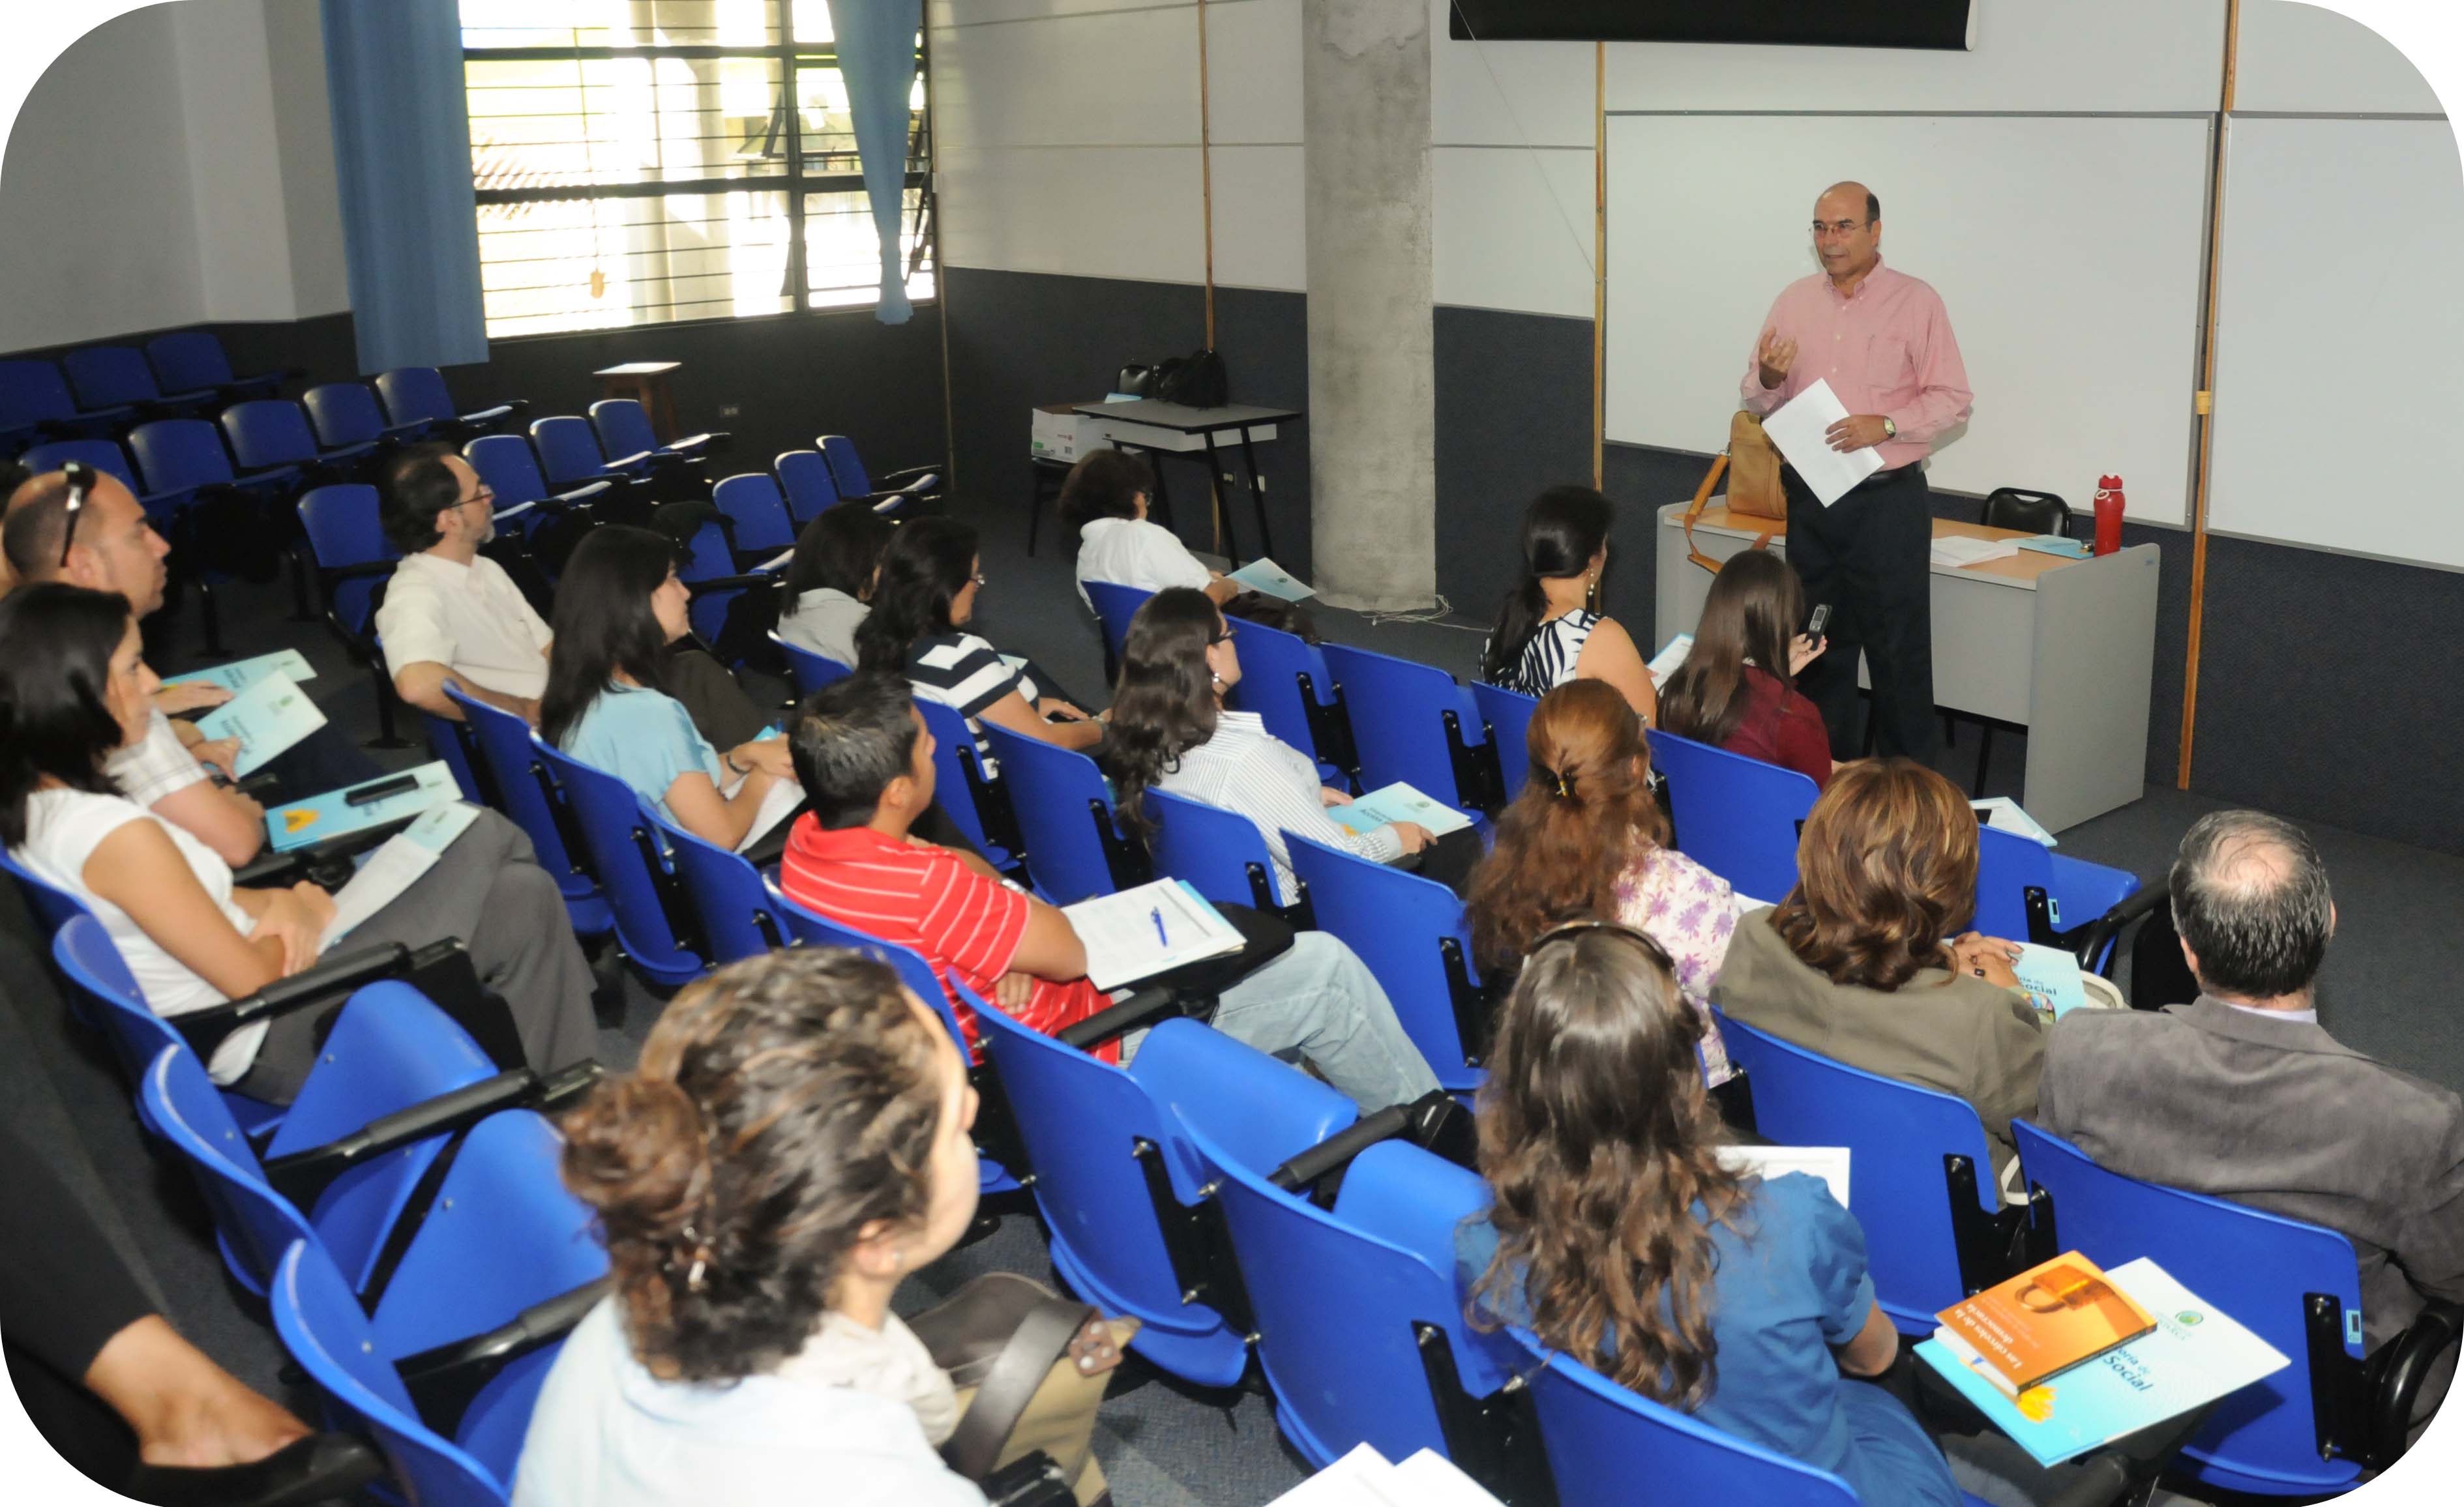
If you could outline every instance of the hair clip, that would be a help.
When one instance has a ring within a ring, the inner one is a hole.
[[[1563,772],[1555,772],[1555,781],[1557,793],[1561,797],[1570,799],[1573,797],[1573,780]]]
[[[692,1225],[688,1223],[681,1227],[681,1234],[693,1245],[694,1256],[686,1277],[688,1290],[697,1294],[704,1289],[707,1261],[707,1247]]]

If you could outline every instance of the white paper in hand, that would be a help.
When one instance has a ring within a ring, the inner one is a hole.
[[[1667,682],[1683,665],[1690,653],[1693,642],[1693,635],[1682,633],[1673,637],[1669,643],[1646,664],[1646,667],[1653,680],[1655,691],[1663,690]]]
[[[1269,558],[1262,557],[1240,570],[1230,573],[1226,579],[1251,590],[1288,601],[1298,601],[1315,595],[1313,589],[1277,565]]]
[[[1826,434],[1832,426],[1850,415],[1826,381],[1820,379],[1764,419],[1764,431],[1822,504],[1829,506],[1882,467],[1878,449],[1870,446],[1842,453],[1832,448]]]
[[[322,933],[319,950],[326,950],[404,893],[437,862],[438,856],[475,820],[480,808],[460,801],[431,809],[374,851],[361,866],[350,881],[332,896],[337,912]]]
[[[1843,1208],[1848,1208],[1851,1158],[1850,1148],[1842,1147],[1795,1147],[1729,1145],[1720,1147],[1717,1153],[1723,1168],[1734,1172],[1751,1172],[1768,1180],[1792,1172],[1801,1172],[1823,1180],[1835,1200]]]

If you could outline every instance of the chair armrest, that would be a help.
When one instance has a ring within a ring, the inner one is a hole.
[[[1155,989],[1140,992],[1057,1033],[1056,1039],[1068,1046],[1084,1051],[1130,1031],[1186,1015],[1189,998],[1177,990]]]
[[[521,1104],[537,1084],[537,1076],[526,1068],[503,1072],[367,1123],[360,1129],[326,1144],[268,1160],[262,1167],[269,1184],[300,1210],[309,1210],[329,1184],[347,1169],[421,1140],[469,1127],[486,1115]]]
[[[371,560],[332,567],[319,566],[319,580],[329,583],[357,579],[391,576],[399,562],[390,560]]]
[[[559,509],[587,505],[596,501],[615,485],[613,481],[604,480],[587,483],[577,488],[555,493],[541,501],[559,505]]]
[[[209,1060],[222,1042],[237,1029],[319,1004],[368,983],[408,971],[412,956],[410,949],[401,943],[386,943],[330,956],[300,972],[279,980],[250,995],[167,1018],[200,1059]]]
[[[481,1389],[513,1361],[561,1341],[610,1291],[613,1278],[603,1277],[522,1311],[511,1321],[486,1333],[401,1358],[394,1365],[423,1422],[447,1438],[454,1438],[464,1413]]]
[[[682,437],[667,443],[663,448],[668,450],[691,455],[706,451],[715,451],[725,448],[733,442],[733,431],[705,431]]]
[[[2383,1470],[2404,1454],[2423,1383],[2440,1357],[2464,1335],[2464,1305],[2432,1300],[2406,1331],[2387,1343],[2367,1364],[2375,1383],[2370,1399],[2371,1465]]]
[[[1285,1191],[1304,1192],[1327,1173],[1349,1163],[1373,1145],[1405,1134],[1410,1125],[1411,1106],[1397,1104],[1378,1110],[1326,1140],[1284,1162],[1269,1174],[1268,1182]]]
[[[922,478],[924,485],[938,480],[938,474],[944,468],[939,462],[924,465],[883,471],[877,479],[894,481],[900,478]],[[914,490],[918,484],[910,480],[900,490]]]
[[[2123,1460],[2109,1452],[2099,1451],[2076,1462],[2065,1484],[2047,1500],[2043,1507],[2103,1507],[2121,1500],[2133,1484],[2131,1474]]]
[[[657,450],[647,450],[617,457],[606,457],[602,464],[607,470],[633,470],[649,465],[658,458]]]
[[[2148,915],[2170,901],[2168,877],[2162,876],[2143,886],[2093,921],[2069,935],[2078,941],[2074,950],[2082,967],[2094,967],[2094,959],[2116,942],[2130,923]],[[2109,977],[2110,958],[2105,972]],[[2118,955],[2118,946],[2111,949]]]
[[[715,592],[767,586],[783,585],[783,579],[774,573],[757,572],[740,575],[716,578],[687,583],[690,596],[696,597]]]

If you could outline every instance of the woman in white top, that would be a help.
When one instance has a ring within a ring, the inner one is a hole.
[[[778,623],[780,638],[796,646],[852,667],[856,663],[855,632],[869,611],[869,601],[878,579],[881,559],[896,527],[863,502],[834,504],[814,518],[801,534],[787,574],[786,590],[790,605]]]
[[[526,1434],[513,1498],[517,1507],[762,1507],[824,1499],[839,1507],[982,1507],[981,1492],[948,1470],[935,1452],[959,1418],[951,1381],[889,1305],[899,1280],[950,1250],[973,1218],[979,1182],[970,1132],[977,1100],[947,1033],[885,963],[845,950],[817,949],[774,952],[727,967],[679,993],[647,1038],[635,1072],[605,1080],[566,1122],[565,1181],[599,1214],[615,1289],[570,1335],[543,1385]]]
[[[1131,453],[1103,448],[1079,460],[1066,480],[1056,508],[1065,526],[1078,529],[1080,543],[1075,573],[1082,601],[1093,611],[1084,584],[1092,579],[1154,592],[1178,586],[1200,590],[1219,605],[1233,600],[1241,586],[1198,561],[1173,531],[1148,519],[1155,474],[1149,462]]]
[[[1157,593],[1139,608],[1126,635],[1121,674],[1104,762],[1115,785],[1116,812],[1125,827],[1144,837],[1155,825],[1142,795],[1151,786],[1243,816],[1258,828],[1273,862],[1280,898],[1288,904],[1296,891],[1285,836],[1287,830],[1380,863],[1405,864],[1458,889],[1481,852],[1478,835],[1465,829],[1440,841],[1417,822],[1385,823],[1356,834],[1329,817],[1327,809],[1350,803],[1349,794],[1321,786],[1312,759],[1266,732],[1257,713],[1224,710],[1222,695],[1242,678],[1236,648],[1220,608],[1194,589],[1177,588]]]
[[[312,883],[273,889],[237,886],[226,863],[201,841],[119,795],[105,771],[111,754],[145,736],[156,678],[142,661],[138,630],[122,597],[56,583],[21,587],[0,600],[0,841],[34,875],[82,900],[107,930],[152,1011],[170,1017],[252,994],[316,962],[336,911],[332,896]],[[462,937],[483,983],[507,1002],[529,1062],[546,1072],[590,1058],[597,1047],[589,974],[554,883],[538,867],[517,827],[483,812],[409,888],[348,934],[353,944]],[[322,1007],[243,1027],[219,1043],[208,1064],[214,1081],[271,1103],[289,1103],[313,1065]]]
[[[1626,629],[1598,611],[1599,583],[1605,568],[1613,508],[1597,491],[1573,485],[1548,488],[1527,507],[1522,531],[1523,570],[1517,587],[1507,596],[1484,653],[1482,675],[1490,684],[1536,697],[1573,679],[1597,679],[1614,686],[1646,726],[1656,722],[1656,695],[1648,668]]]

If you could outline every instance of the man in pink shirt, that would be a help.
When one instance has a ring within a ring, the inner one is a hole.
[[[1835,450],[1877,449],[1884,468],[1826,509],[1790,467],[1782,472],[1789,501],[1787,553],[1813,602],[1829,602],[1828,651],[1800,676],[1800,688],[1822,710],[1835,757],[1851,759],[1862,752],[1855,718],[1859,650],[1871,672],[1876,752],[1930,761],[1939,748],[1931,668],[1929,556],[1932,513],[1922,463],[1936,438],[1968,416],[1972,395],[1943,302],[1930,285],[1881,265],[1879,198],[1861,184],[1833,185],[1816,202],[1812,233],[1823,271],[1787,286],[1774,301],[1740,385],[1744,407],[1766,415],[1818,381],[1826,381],[1850,413],[1828,431]]]

